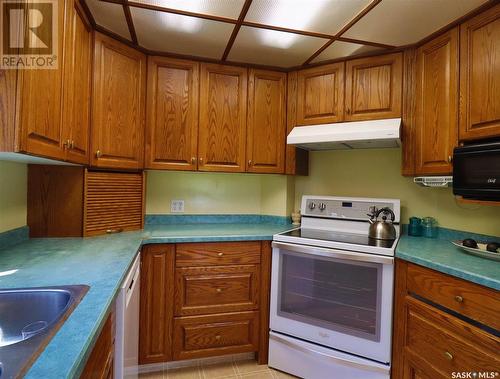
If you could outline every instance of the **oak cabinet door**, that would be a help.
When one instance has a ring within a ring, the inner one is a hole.
[[[500,4],[462,24],[460,28],[460,131],[460,140],[467,140],[496,137],[500,136],[500,102],[499,98],[500,88]]]
[[[402,79],[402,55],[398,53],[366,58],[346,61],[345,103],[345,121],[356,121],[391,118],[401,117]]]
[[[235,67],[201,63],[199,141],[198,150],[199,154],[198,169],[203,171],[245,172],[246,129],[247,87],[247,68]]]
[[[249,73],[249,88],[247,128],[247,171],[258,173],[283,173],[285,164],[286,94],[286,73],[252,69]]]
[[[63,118],[64,143],[66,150],[66,160],[76,163],[89,164],[90,105],[91,89],[92,45],[92,30],[90,24],[76,2],[70,0],[68,6],[66,29],[66,42],[64,91]]]
[[[143,247],[141,255],[141,287],[139,345],[139,364],[165,362],[171,359],[172,352],[174,277],[175,244],[154,244]]]
[[[146,58],[144,54],[100,33],[96,33],[95,37],[94,60],[94,75],[92,123],[91,152],[91,165],[98,167],[133,169],[139,169],[143,166],[145,99],[146,71]]]
[[[416,121],[416,174],[448,174],[452,172],[451,160],[453,155],[453,149],[457,145],[458,133],[457,123],[458,118],[458,30],[455,28],[420,47],[417,52]]]
[[[61,106],[64,68],[63,53],[65,36],[64,29],[65,6],[70,1],[58,3],[58,26],[58,69],[48,69],[18,70],[18,84],[20,88],[19,105],[18,110],[20,131],[19,150],[27,153],[56,159],[63,160],[65,155],[63,144],[65,138],[61,122],[62,110]]]
[[[199,77],[199,64],[195,62],[159,57],[150,57],[148,64],[148,76],[147,91],[148,95],[147,112],[145,160],[145,168],[181,170],[196,170],[197,164]]]
[[[342,62],[298,71],[297,78],[297,104],[296,125],[302,125],[342,122],[344,114],[343,110],[344,96],[344,63]]]

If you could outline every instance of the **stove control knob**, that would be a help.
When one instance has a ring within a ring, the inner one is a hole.
[[[326,208],[326,204],[324,203],[320,203],[319,205],[319,209],[320,211],[324,211]]]
[[[312,210],[314,210],[316,208],[316,204],[312,202],[309,204],[309,209]]]

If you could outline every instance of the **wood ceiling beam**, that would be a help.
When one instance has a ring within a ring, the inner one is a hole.
[[[130,7],[124,1],[123,8],[123,9],[128,27],[131,38],[134,45],[138,45],[138,41],[136,32],[135,28],[130,9]]]
[[[80,0],[79,3],[83,11],[86,15],[90,23],[94,29],[97,27],[96,21],[85,0]]]
[[[135,2],[133,1],[125,0],[125,4],[131,7],[139,8],[149,10],[163,12],[185,16],[200,18],[202,19],[227,23],[233,24],[237,24],[238,20],[233,19],[225,17],[207,14],[187,11],[178,9],[170,8],[149,4]],[[113,2],[118,0],[100,0],[102,1]]]
[[[383,0],[373,0],[352,19],[332,38],[327,42],[306,60],[303,64],[304,66],[307,65],[318,56],[325,50],[334,42],[337,40],[346,32],[360,20],[369,12]]]
[[[252,1],[253,0],[245,0],[245,2],[243,6],[239,16],[238,21],[234,27],[232,33],[224,51],[221,61],[226,61],[227,58],[233,45],[239,31],[251,5]]]

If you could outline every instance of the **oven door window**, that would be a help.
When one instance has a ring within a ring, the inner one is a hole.
[[[281,250],[278,292],[278,315],[285,318],[374,341],[380,341],[380,333],[382,274],[383,264],[331,258],[309,254],[303,254]]]

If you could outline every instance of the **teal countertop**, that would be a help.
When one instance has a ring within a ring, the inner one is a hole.
[[[422,237],[415,237],[404,235],[401,237],[396,250],[396,257],[447,274],[479,284],[493,289],[500,290],[500,262],[487,259],[468,254],[457,247],[451,244],[451,240],[459,240],[467,238],[473,238],[479,241],[499,241],[500,237],[495,237],[485,236],[469,233],[454,231],[446,229],[440,229],[439,238],[433,239]]]
[[[292,228],[291,224],[263,224],[241,223],[224,224],[147,225],[145,230],[97,237],[81,238],[60,238],[32,239],[0,250],[0,288],[14,288],[84,284],[90,286],[90,290],[52,339],[27,373],[26,378],[69,378],[77,376],[80,372],[105,319],[110,307],[129,268],[142,244],[221,241],[272,240],[272,235]]]

